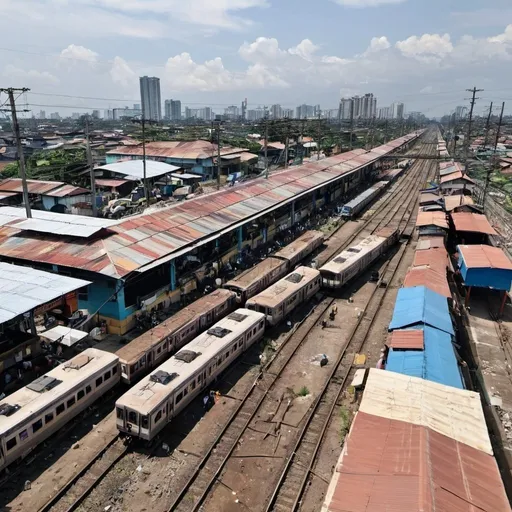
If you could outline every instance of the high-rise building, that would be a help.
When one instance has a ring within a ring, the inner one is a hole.
[[[275,104],[271,106],[270,111],[272,119],[280,119],[283,117],[281,105],[277,104]]]
[[[50,114],[50,119],[53,120],[60,120],[61,118],[60,114],[57,112],[53,113]]]
[[[178,121],[182,119],[181,108],[181,100],[170,100],[165,100],[164,105],[164,117],[168,120]]]
[[[377,115],[377,98],[373,97],[373,93],[368,93],[363,96],[354,96],[351,98],[341,98],[338,113],[338,120],[347,120],[352,118],[357,119],[370,119]]]
[[[141,110],[141,104],[133,104],[133,109],[136,110]]]
[[[112,114],[113,121],[114,120],[120,120],[124,118],[128,118],[130,119],[136,117],[141,116],[142,113],[141,110],[137,110],[130,108],[127,106],[123,107],[125,108],[117,108],[113,109]]]
[[[101,110],[93,110],[92,113],[92,117],[95,119],[100,119],[101,116],[100,111]]]
[[[113,118],[113,110],[111,109],[108,109],[104,110],[104,119],[107,120],[112,120]]]
[[[46,112],[44,110],[40,110],[39,117],[39,119],[46,119]]]
[[[321,105],[315,105],[313,114],[315,118],[319,116],[322,112],[320,106]]]
[[[394,112],[396,120],[397,119],[403,119],[404,117],[405,107],[403,103],[399,102],[398,102],[394,104],[395,108],[395,112]]]
[[[81,114],[77,112],[73,112],[71,115],[71,119],[74,120],[78,120],[81,116]]]
[[[263,108],[259,107],[256,109],[252,109],[247,111],[247,120],[250,121],[258,121],[264,118],[265,116],[265,111]]]
[[[296,107],[296,118],[299,119],[306,119],[315,117],[315,107],[310,105],[303,104],[303,105]]]
[[[142,109],[145,119],[156,121],[160,121],[162,116],[161,111],[160,79],[156,77],[151,77],[145,76],[140,78],[140,88]]]
[[[242,121],[245,121],[247,118],[247,99],[246,97],[244,101],[242,101],[241,110],[241,115]]]
[[[224,114],[227,119],[232,120],[237,120],[239,116],[239,109],[237,106],[233,105],[226,108]]]
[[[341,98],[339,107],[338,112],[338,120],[346,120],[350,119],[351,113],[352,103],[353,105],[352,99],[348,98]]]
[[[460,119],[459,120],[465,117],[467,111],[467,107],[463,106],[457,106],[455,110],[455,115],[456,119]]]
[[[294,114],[294,113],[293,109],[282,109],[282,116],[283,118],[292,119]]]

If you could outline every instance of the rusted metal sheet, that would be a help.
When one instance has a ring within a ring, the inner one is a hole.
[[[459,245],[458,248],[464,259],[465,263],[468,268],[493,268],[507,270],[512,270],[512,263],[501,248],[484,245]]]
[[[446,272],[441,273],[433,268],[422,268],[414,267],[405,275],[403,286],[406,288],[417,286],[424,286],[439,294],[449,298],[453,297],[452,296],[446,276]]]
[[[390,348],[406,350],[424,350],[424,330],[412,329],[410,330],[395,330],[388,336],[387,344]]]
[[[446,273],[448,266],[448,253],[444,247],[440,247],[438,248],[433,248],[424,250],[416,251],[414,258],[413,267],[427,266],[434,269],[439,273]]]
[[[413,511],[510,512],[510,508],[496,462],[492,456],[436,432],[423,426],[358,412],[353,423],[328,491],[325,510],[331,512],[409,512]]]
[[[53,197],[70,197],[78,195],[82,195],[91,194],[90,190],[84,188],[66,184],[62,186],[50,191],[43,194],[42,195]]]
[[[48,192],[64,185],[65,182],[32,180],[27,180],[27,186],[29,194],[47,194]],[[9,178],[0,182],[0,191],[9,192],[23,192],[22,181],[20,178]]]
[[[417,227],[428,226],[432,225],[448,230],[448,224],[446,218],[446,214],[443,212],[435,212],[419,212],[417,217],[416,224]]]
[[[475,232],[490,235],[497,235],[497,233],[491,225],[485,215],[468,212],[458,212],[450,214],[455,227],[456,231]]]

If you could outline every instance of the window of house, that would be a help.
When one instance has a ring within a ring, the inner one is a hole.
[[[33,432],[34,433],[41,429],[43,425],[43,421],[44,420],[40,419],[38,420],[32,424],[32,428]]]
[[[65,407],[64,403],[63,403],[58,406],[57,406],[56,410],[56,414],[57,416],[64,412],[65,408]]]

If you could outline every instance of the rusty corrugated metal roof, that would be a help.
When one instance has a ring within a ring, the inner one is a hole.
[[[424,330],[412,329],[410,330],[396,330],[390,333],[387,344],[390,348],[408,350],[424,350]]]
[[[424,286],[435,292],[448,298],[451,298],[451,293],[446,276],[446,272],[441,273],[433,268],[428,268],[414,267],[406,274],[403,285],[406,288],[417,286]]]
[[[512,270],[512,263],[501,248],[493,247],[485,245],[459,245],[458,247],[468,268],[494,268],[506,270]]]
[[[48,192],[64,185],[64,182],[34,180],[27,179],[27,184],[28,192],[31,194],[47,194]],[[0,182],[0,191],[7,192],[23,192],[22,181],[20,178],[9,178]]]
[[[95,182],[99,186],[116,188],[121,186],[129,182],[128,180],[118,179],[96,179]]]
[[[492,456],[425,427],[409,423],[358,412],[354,420],[327,494],[326,505],[323,510],[330,512],[433,512],[438,511],[455,512],[510,512],[510,507],[496,462]]]
[[[111,228],[114,232],[104,233],[99,239],[78,240],[71,237],[44,235],[26,237],[13,225],[9,225],[0,230],[0,255],[8,257],[81,268],[118,278],[140,269],[147,269],[175,257],[189,248],[206,242],[231,229],[240,223],[254,219],[294,198],[360,167],[362,159],[366,162],[375,161],[381,156],[378,152],[358,149],[339,155],[274,173],[268,179],[260,178],[164,208],[155,212],[143,214],[120,221]],[[395,141],[399,146],[412,138],[416,134],[411,134]],[[150,143],[161,149],[167,143]],[[388,151],[394,149],[388,145]]]
[[[427,266],[436,270],[440,273],[446,273],[448,266],[448,254],[445,248],[438,247],[440,248],[434,248],[423,250],[416,251],[414,258],[413,267]]]
[[[445,248],[444,240],[442,236],[434,236],[430,237],[422,237],[418,241],[416,246],[416,250],[424,250],[432,248]]]
[[[70,197],[78,195],[84,195],[92,193],[87,189],[81,187],[75,186],[69,184],[65,184],[41,195],[52,197]]]
[[[468,205],[473,205],[474,203],[473,199],[469,196],[458,194],[459,195],[444,196],[445,211],[450,212],[459,206]]]
[[[146,143],[146,153],[147,157],[162,158],[194,159],[205,159],[217,157],[217,145],[205,140],[197,140],[195,141],[175,141],[153,142]],[[143,156],[143,151],[142,144],[134,146],[121,146],[106,153],[112,155]],[[225,147],[220,150],[221,156],[226,155],[244,152],[244,148]]]
[[[468,212],[456,212],[451,214],[451,217],[455,227],[456,231],[475,232],[490,235],[497,235],[497,233],[491,225],[485,215]]]
[[[459,170],[450,174],[447,174],[441,177],[440,182],[442,184],[459,179],[465,179],[463,180],[473,183],[475,182],[466,174]]]
[[[432,212],[424,212],[420,211],[417,216],[416,225],[418,227],[434,225],[440,227],[444,229],[448,229],[448,225],[445,213],[436,211]]]

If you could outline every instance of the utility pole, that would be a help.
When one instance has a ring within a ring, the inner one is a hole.
[[[220,140],[221,134],[221,121],[219,120],[216,125],[217,139],[217,190],[219,190],[221,186],[221,163],[222,165],[221,158],[221,138]]]
[[[485,133],[484,144],[484,149],[487,147],[488,143],[488,138],[490,127],[490,123],[492,112],[493,106],[493,102],[490,103],[489,111],[486,123]]]
[[[147,180],[146,156],[146,139],[145,126],[146,122],[145,117],[145,113],[144,100],[142,103],[142,117],[141,122],[142,128],[142,132],[143,164],[143,177],[144,195],[146,199],[146,207],[150,206],[149,205],[149,192]]]
[[[25,163],[23,149],[21,142],[20,128],[18,121],[14,95],[16,93],[23,94],[31,89],[26,88],[8,88],[4,89],[0,89],[0,92],[4,92],[9,96],[13,127],[17,144],[17,151],[18,155],[20,176],[22,181],[23,201],[25,205],[26,214],[27,218],[32,218],[28,192],[27,182],[25,168]],[[28,112],[28,110],[23,110],[23,112]],[[1,110],[5,112],[9,110]]]
[[[490,181],[491,173],[492,175],[493,165],[495,160],[497,148],[497,145],[499,141],[500,134],[503,118],[505,103],[503,101],[501,111],[495,138],[493,159],[487,172],[486,177],[484,189],[483,193],[482,206],[485,213],[485,201]]]
[[[467,173],[468,167],[468,161],[470,141],[472,124],[472,119],[474,106],[477,99],[476,94],[478,92],[482,92],[484,89],[478,89],[474,86],[473,89],[469,89],[465,90],[472,93],[472,97],[470,100],[471,104],[468,119],[468,124],[467,141],[465,141],[465,156],[464,175],[468,174]]]
[[[354,115],[354,102],[355,101],[351,100],[350,109],[350,144],[349,149],[352,150],[353,146],[353,135]]]
[[[88,115],[85,115],[85,121],[86,143],[87,159],[90,170],[91,189],[92,199],[92,205],[93,217],[97,217],[96,191],[95,180],[94,168],[90,144],[89,129],[89,120]]]
[[[267,154],[268,156],[268,125],[267,108],[265,105],[264,110],[264,123],[265,129],[264,150],[264,155],[265,173],[265,177],[267,180],[269,176],[268,159]]]
[[[372,128],[371,135],[370,148],[371,150],[374,146],[374,142],[376,127],[376,117],[374,114],[372,121]]]
[[[321,131],[321,110],[319,110],[318,115],[318,123],[317,140],[318,138],[317,145],[317,161],[321,160],[320,159],[320,151]]]

